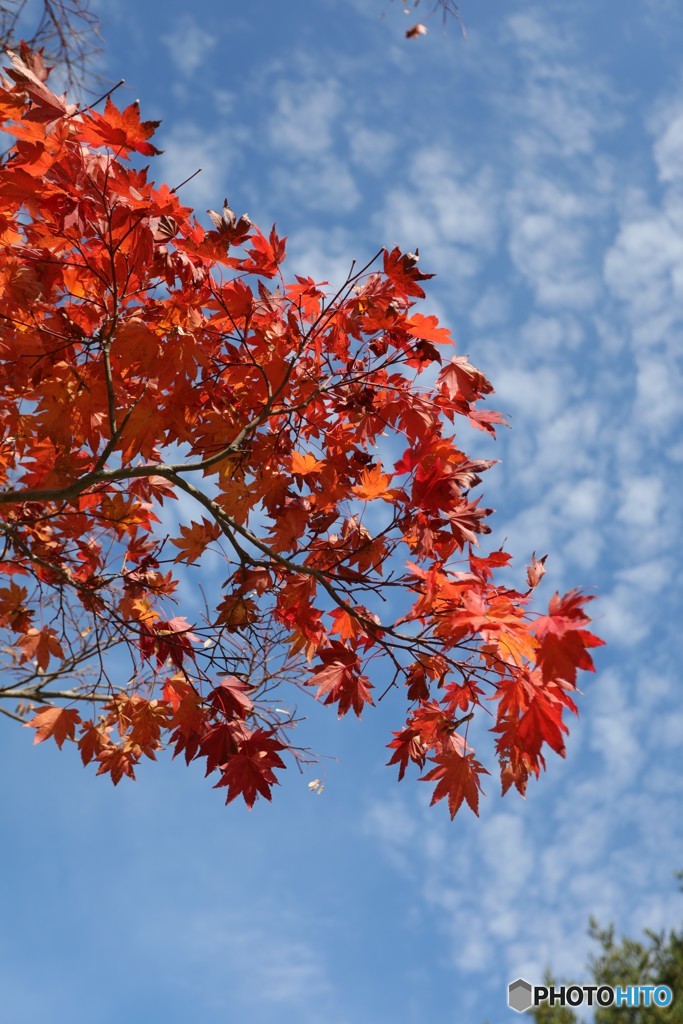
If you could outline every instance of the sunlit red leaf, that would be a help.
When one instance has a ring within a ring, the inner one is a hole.
[[[81,131],[83,140],[95,146],[104,145],[116,150],[122,158],[127,158],[128,151],[135,151],[147,156],[158,154],[161,152],[147,141],[153,134],[160,122],[151,121],[141,122],[138,102],[133,102],[121,112],[108,97],[103,115],[92,109],[85,117]]]
[[[489,774],[475,758],[473,754],[463,754],[454,748],[432,758],[436,766],[422,777],[421,781],[430,782],[437,782],[431,801],[432,805],[444,798],[448,798],[449,816],[453,818],[465,800],[473,812],[478,816],[479,796],[481,789],[480,774]]]

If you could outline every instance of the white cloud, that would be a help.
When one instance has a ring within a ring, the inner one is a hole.
[[[273,944],[264,959],[264,935],[254,935],[251,954],[245,958],[245,963],[251,971],[254,957],[261,957],[261,962],[258,969],[259,981],[259,991],[262,999],[275,1003],[310,1005],[310,1002],[330,993],[331,988],[326,978],[319,951],[315,950],[307,943],[302,941],[294,942],[284,938],[278,943]]]
[[[212,94],[213,103],[217,113],[220,116],[225,116],[232,115],[235,110],[237,100],[237,96],[235,92],[225,89],[215,89]]]
[[[291,164],[274,167],[271,178],[274,187],[279,194],[302,209],[316,211],[326,211],[334,208],[337,213],[349,212],[358,204],[360,197],[351,169],[343,162],[329,154],[315,154],[315,159],[308,160],[304,158],[297,162],[294,172]]]
[[[525,172],[518,177],[509,199],[510,235],[509,248],[512,261],[534,290],[537,303],[542,307],[554,309],[581,309],[591,307],[598,296],[598,284],[593,267],[591,219],[595,214],[595,205],[590,198],[533,173]]]
[[[300,158],[329,152],[333,145],[335,127],[338,123],[343,109],[340,86],[333,80],[323,81],[280,82],[276,97],[276,105],[269,122],[270,143],[291,158]]]
[[[376,237],[383,239],[387,245],[399,245],[404,251],[420,249],[427,271],[437,273],[452,298],[462,296],[462,305],[469,304],[472,290],[469,283],[482,269],[488,256],[495,251],[499,230],[497,211],[499,204],[498,187],[491,169],[464,162],[447,145],[432,144],[418,149],[406,158],[405,183],[389,188],[384,195],[382,206],[372,218]]]
[[[596,528],[579,529],[567,540],[563,542],[562,547],[566,559],[580,570],[583,578],[589,578],[595,579],[595,572],[588,577],[584,576],[585,570],[592,570],[600,565],[601,557],[607,545],[607,540],[600,529]]]
[[[388,131],[377,130],[351,125],[349,130],[351,158],[363,171],[375,174],[384,174],[397,145],[397,138]]]
[[[197,209],[200,216],[206,208],[220,209],[225,195],[230,196],[235,179],[234,166],[235,155],[240,146],[240,129],[220,128],[210,136],[197,125],[188,121],[177,121],[169,134],[162,133],[160,137],[164,152],[159,159],[160,171],[159,177],[174,188],[201,168],[201,172],[183,187],[180,193],[182,202]],[[238,215],[246,211],[237,210]]]
[[[534,368],[510,367],[501,367],[497,372],[495,385],[498,404],[505,408],[524,409],[527,419],[534,419],[546,422],[556,416],[566,400],[570,388],[561,368],[545,366]]]
[[[327,230],[312,226],[299,230],[288,239],[288,260],[287,265],[290,273],[312,277],[318,284],[326,280],[329,284],[329,290],[332,294],[346,280],[354,258],[361,262],[366,254],[368,259],[373,254],[359,252],[357,244],[348,231],[340,226]]]
[[[216,35],[208,32],[199,25],[191,15],[185,14],[179,19],[171,32],[167,33],[161,37],[170,52],[173,61],[177,69],[186,77],[191,77],[198,68],[205,62],[209,52],[216,45],[218,40]]]
[[[592,714],[592,724],[593,745],[602,753],[606,763],[606,768],[612,780],[617,778],[625,784],[633,783],[642,763],[643,754],[642,745],[636,731],[636,724],[633,714],[626,713],[623,707],[617,712],[617,708],[610,708],[606,715]]]
[[[606,498],[606,487],[603,480],[595,478],[585,478],[562,487],[558,502],[562,514],[567,520],[582,522],[593,522],[603,516]]]
[[[471,173],[453,154],[443,147],[432,146],[415,153],[408,172],[411,187],[399,187],[389,190],[380,219],[385,226],[387,235],[403,237],[425,236],[424,246],[430,246],[432,240],[438,244],[460,245],[490,251],[495,243],[496,231],[495,208],[497,204],[493,175],[486,169]]]
[[[636,409],[639,421],[661,437],[677,432],[680,419],[681,409],[680,397],[683,392],[683,375],[680,366],[660,352],[639,353],[636,358],[637,368],[637,400]],[[673,347],[678,347],[683,353],[683,334],[676,332],[675,338],[668,338]]]
[[[624,583],[619,583],[609,592],[601,592],[600,597],[600,635],[611,645],[616,645],[620,650],[631,648],[642,642],[649,633],[651,613],[647,613],[640,595],[633,587]]]
[[[660,314],[665,315],[659,329],[664,331],[667,325],[680,317],[678,306],[680,287],[677,272],[683,264],[683,236],[667,215],[666,210],[652,210],[650,214],[633,220],[627,218],[623,223],[613,245],[606,255],[604,266],[605,279],[613,294],[625,303],[635,318],[646,321]],[[641,334],[642,340],[659,340],[658,333]]]
[[[585,339],[585,329],[578,317],[568,312],[552,315],[542,315],[536,312],[524,323],[519,331],[519,335],[523,351],[527,357],[554,359],[563,354],[574,351],[581,347]]]
[[[547,24],[539,17],[538,12],[529,11],[513,15],[508,18],[506,27],[515,40],[526,49],[526,56],[533,58],[539,51],[559,53],[563,48],[563,43],[558,34],[553,32],[549,32]]]
[[[642,594],[657,594],[671,582],[672,566],[663,560],[652,560],[632,567],[620,570],[617,575],[620,580],[626,583]]]
[[[635,477],[628,477],[623,481],[620,507],[616,517],[629,526],[643,531],[653,529],[660,519],[660,511],[664,498],[662,478],[651,474]]]
[[[657,166],[660,180],[665,183],[673,183],[683,178],[683,101],[678,97],[672,101],[669,101],[663,109],[659,111],[653,120],[653,128],[656,134],[654,146],[654,156]]]
[[[408,810],[404,802],[395,795],[387,800],[377,800],[369,804],[364,815],[362,826],[363,831],[381,844],[386,855],[397,869],[405,871],[410,863],[411,845],[416,837],[418,827],[414,817]]]
[[[524,87],[513,100],[506,92],[498,96],[499,106],[519,121],[514,145],[525,160],[535,160],[550,155],[564,158],[589,157],[597,150],[602,134],[619,123],[618,107],[613,89],[605,78],[586,66],[580,56],[580,42],[566,24],[560,32],[555,18],[551,21],[544,12],[534,10],[508,17],[503,30],[511,38],[523,59]],[[597,183],[607,169],[603,163],[599,176],[593,167],[593,183]],[[600,188],[605,189],[608,181],[603,180]],[[580,62],[582,66],[578,74],[576,64]]]
[[[335,992],[322,946],[304,935],[303,922],[298,914],[286,910],[287,899],[283,896],[282,905],[267,909],[267,926],[260,924],[257,908],[244,906],[230,911],[213,909],[201,898],[192,908],[176,900],[163,921],[149,927],[146,941],[157,944],[165,934],[182,935],[180,950],[186,969],[174,982],[187,990],[197,989],[199,1000],[215,1011],[223,1011],[245,1002],[260,1020],[259,1012],[295,1014],[302,1024],[313,1024],[323,1018],[337,1021]],[[222,979],[219,987],[206,993],[197,982],[197,971]]]
[[[511,316],[511,296],[500,288],[495,286],[488,286],[474,306],[469,315],[472,326],[479,330],[504,324]]]

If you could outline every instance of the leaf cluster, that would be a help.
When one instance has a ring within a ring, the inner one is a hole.
[[[454,432],[459,421],[493,435],[505,418],[484,406],[493,386],[455,347],[448,329],[414,307],[426,296],[417,254],[383,249],[334,291],[308,277],[285,278],[286,241],[273,227],[266,235],[226,203],[205,228],[172,187],[154,184],[141,160],[155,157],[155,122],[142,120],[138,105],[80,108],[50,90],[41,56],[22,48],[0,84],[0,119],[13,144],[0,167],[0,559],[0,621],[11,682],[0,687],[0,700],[20,702],[9,714],[29,722],[37,740],[78,745],[82,760],[117,782],[166,744],[189,762],[202,759],[231,799],[268,797],[288,754],[300,765],[310,755],[292,739],[298,715],[292,696],[302,691],[359,718],[374,701],[371,673],[394,698],[400,725],[388,745],[400,775],[417,767],[453,816],[464,802],[476,813],[484,768],[467,741],[470,721],[489,722],[503,793],[514,785],[521,794],[545,766],[545,748],[564,756],[565,713],[575,713],[578,672],[594,670],[590,650],[602,642],[589,630],[588,596],[577,590],[553,597],[544,615],[530,605],[546,559],[531,559],[525,590],[502,585],[494,577],[511,559],[502,549],[477,554],[491,514],[474,493],[491,462],[467,457]]]

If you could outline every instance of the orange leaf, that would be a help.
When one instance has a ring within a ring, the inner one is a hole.
[[[331,635],[339,635],[342,640],[351,639],[356,640],[362,631],[362,627],[357,618],[351,615],[344,608],[337,608],[329,613],[334,621],[334,625],[329,631]]]
[[[304,476],[319,472],[324,465],[324,463],[316,459],[312,453],[301,454],[300,452],[294,451],[291,457],[291,468],[293,474]]]
[[[125,751],[112,744],[106,747],[98,754],[97,759],[100,763],[99,767],[96,773],[98,775],[109,773],[114,785],[118,784],[124,774],[135,781],[134,767],[139,759],[131,752]]]
[[[21,663],[35,659],[40,669],[46,670],[52,657],[64,659],[65,655],[54,630],[50,627],[42,627],[42,629],[30,628],[27,633],[17,642],[22,649]]]
[[[53,738],[61,750],[63,742],[67,739],[73,740],[75,736],[75,728],[81,721],[78,711],[74,709],[59,707],[47,707],[38,711],[32,720],[26,723],[27,726],[36,729],[34,744],[40,743],[49,738]]]
[[[382,470],[381,462],[378,462],[372,469],[364,470],[361,474],[361,484],[352,488],[353,493],[364,500],[368,500],[381,499],[387,501],[393,501],[396,492],[386,489],[391,479],[390,475],[384,474]]]
[[[99,754],[106,748],[112,745],[108,735],[109,727],[104,724],[96,725],[93,721],[82,723],[81,736],[77,744],[81,757],[82,762],[84,766],[88,764],[94,759],[98,758]]]
[[[18,632],[22,632],[27,626],[32,613],[24,604],[28,596],[28,589],[18,585],[11,579],[8,587],[0,588],[0,626],[8,626]]]
[[[245,628],[258,620],[257,607],[253,599],[239,594],[229,594],[217,606],[217,613],[216,624],[225,625],[228,631],[235,632]]]
[[[438,318],[433,315],[426,316],[416,312],[414,315],[405,321],[405,328],[411,336],[433,342],[443,344],[453,345],[451,333],[447,328],[439,326]]]
[[[210,543],[217,540],[221,533],[219,526],[203,517],[201,523],[192,522],[190,526],[180,526],[182,538],[171,538],[171,543],[181,550],[175,558],[175,562],[184,562],[190,565],[197,560]]]

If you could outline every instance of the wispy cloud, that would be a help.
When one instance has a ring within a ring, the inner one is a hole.
[[[497,388],[496,404],[512,414],[513,431],[499,442],[505,460],[494,489],[512,511],[496,524],[508,548],[522,555],[532,546],[551,551],[549,588],[572,583],[589,568],[601,581],[597,629],[610,640],[612,666],[586,681],[585,718],[574,723],[566,764],[553,759],[549,773],[525,804],[488,798],[480,822],[462,821],[454,833],[409,795],[398,809],[372,804],[364,821],[395,869],[421,888],[426,907],[437,909],[458,971],[539,977],[549,963],[560,974],[582,980],[588,948],[585,927],[590,913],[631,931],[676,923],[676,912],[653,890],[672,891],[680,834],[673,819],[663,828],[661,819],[680,797],[680,785],[672,783],[670,754],[683,729],[674,682],[675,662],[661,624],[681,602],[673,590],[670,556],[683,523],[677,484],[681,455],[660,450],[661,441],[680,433],[680,291],[683,286],[682,205],[678,193],[679,155],[683,148],[683,115],[675,103],[658,115],[650,150],[617,177],[609,138],[625,117],[609,83],[593,75],[578,47],[555,34],[544,15],[531,12],[509,18],[504,31],[520,62],[521,84],[505,136],[512,170],[506,181],[497,168],[491,179],[496,201],[488,206],[489,235],[508,250],[512,273],[479,248],[478,273],[491,284],[470,313],[473,359],[481,352]],[[639,851],[662,844],[653,861],[656,880],[642,877]],[[660,176],[662,195],[642,191],[649,164]],[[403,187],[400,204],[388,195],[388,210],[416,210]],[[648,643],[662,650],[655,672],[648,672]],[[470,215],[477,209],[476,198],[466,192]],[[526,282],[526,301],[514,276]]]
[[[285,909],[286,897],[279,909],[269,908],[264,918],[255,907],[246,908],[238,901],[234,911],[213,909],[204,901],[193,907],[176,904],[172,916],[163,922],[163,930],[182,937],[181,944],[184,967],[182,974],[174,977],[172,984],[183,992],[194,991],[199,1004],[213,1011],[234,1013],[237,1006],[249,1007],[250,1020],[265,1021],[272,1019],[272,1013],[293,1014],[304,1024],[313,1024],[324,1017],[334,1022],[339,1020],[335,1008],[335,988],[330,978],[326,953],[305,935],[303,920]],[[222,978],[220,989],[206,990],[203,979],[207,971]],[[146,939],[156,943],[154,928],[150,926]]]
[[[207,61],[211,50],[215,47],[218,41],[218,36],[199,25],[195,19],[189,14],[185,14],[178,19],[171,31],[163,35],[161,39],[168,49],[175,66],[182,75],[189,78]]]
[[[585,721],[576,723],[567,763],[553,761],[549,776],[530,792],[526,805],[513,796],[500,805],[493,794],[482,809],[482,821],[462,820],[455,829],[407,796],[392,830],[383,808],[370,804],[364,824],[388,855],[392,867],[423,889],[425,915],[431,907],[440,911],[437,927],[450,939],[453,963],[462,972],[488,976],[496,986],[515,976],[539,977],[549,964],[560,974],[582,980],[588,949],[586,926],[591,913],[604,923],[613,921],[634,935],[645,926],[661,927],[675,923],[676,909],[654,894],[659,885],[673,890],[673,880],[665,876],[676,863],[680,829],[660,826],[665,805],[672,810],[681,793],[677,784],[663,794],[658,776],[649,766],[651,743],[657,743],[660,715],[665,714],[670,695],[662,687],[656,693],[632,673],[605,672],[594,688],[593,705]],[[638,843],[654,846],[663,843],[646,878],[639,867]],[[683,722],[678,720],[669,742],[680,742]]]
[[[192,121],[178,120],[167,133],[162,131],[160,138],[164,151],[160,161],[161,177],[174,188],[201,169],[182,189],[180,193],[183,202],[195,208],[200,218],[206,208],[220,208],[226,195],[233,196],[234,186],[238,185],[237,170],[240,160],[240,140],[244,135],[244,129],[222,126],[208,134]]]

